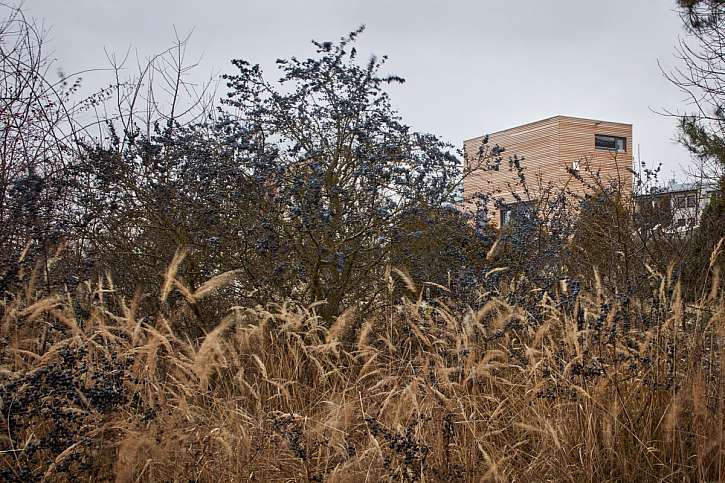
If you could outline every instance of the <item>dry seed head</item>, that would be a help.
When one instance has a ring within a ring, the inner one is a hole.
[[[240,272],[240,270],[232,270],[213,277],[205,282],[195,291],[191,297],[194,302],[195,302],[221,288],[229,284]]]
[[[361,351],[366,350],[369,346],[369,338],[371,333],[373,329],[373,323],[372,319],[367,319],[363,324],[359,332],[356,345],[357,350]]]
[[[326,340],[329,343],[335,340],[341,339],[344,335],[350,324],[354,319],[355,310],[352,306],[338,316],[328,330]]]
[[[176,275],[179,267],[188,253],[188,248],[181,246],[176,251],[172,260],[167,268],[164,278],[164,282],[160,294],[160,301],[165,302],[173,287],[176,280]]]
[[[500,240],[501,239],[497,238],[487,252],[486,256],[486,260],[490,261],[497,257],[499,252],[498,248]]]
[[[410,275],[401,270],[397,268],[393,268],[392,271],[396,273],[403,281],[406,287],[410,293],[414,295],[418,294],[418,290]]]
[[[227,317],[213,330],[207,335],[195,355],[193,362],[194,370],[198,378],[202,388],[206,388],[208,384],[208,377],[211,372],[215,371],[220,367],[226,367],[226,359],[225,357],[222,337],[233,321],[233,317]]]
[[[717,261],[723,250],[723,243],[725,240],[725,238],[721,238],[718,242],[713,250],[710,255],[709,264],[709,268],[711,269],[715,266]]]

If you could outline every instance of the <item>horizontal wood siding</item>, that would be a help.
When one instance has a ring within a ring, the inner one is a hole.
[[[575,161],[579,161],[582,175],[585,181],[590,183],[594,180],[591,175],[586,173],[583,165],[588,162],[592,171],[598,173],[603,182],[610,182],[615,181],[622,184],[626,193],[632,192],[632,174],[628,169],[632,169],[632,126],[628,124],[583,119],[568,117],[560,117],[560,155],[563,162],[570,165]],[[595,134],[609,135],[626,138],[626,153],[617,153],[599,149],[595,149]],[[577,183],[572,186],[578,188],[579,193],[584,193],[584,187]]]
[[[512,191],[526,199],[514,170],[510,167],[509,158],[515,155],[525,158],[521,162],[532,199],[537,199],[546,186],[565,187],[578,194],[586,193],[586,186],[575,179],[567,170],[577,160],[579,164],[580,172],[587,183],[593,180],[586,172],[585,166],[590,166],[593,171],[599,173],[601,180],[606,183],[618,179],[627,192],[631,192],[632,176],[628,170],[632,165],[632,127],[628,124],[592,120],[562,116],[557,116],[509,129],[489,135],[489,146],[499,145],[505,149],[499,171],[490,171],[475,173],[464,182],[464,199],[466,203],[475,192],[489,193],[508,202],[514,199]],[[626,153],[617,153],[595,149],[595,133],[627,138]],[[467,153],[476,153],[484,137],[464,141],[464,148]],[[498,216],[494,208],[489,206],[490,213],[496,222]]]
[[[519,192],[518,179],[516,174],[509,164],[509,158],[515,155],[525,158],[522,162],[527,178],[532,179],[543,171],[549,170],[558,163],[558,119],[550,118],[503,131],[489,135],[489,147],[500,146],[505,149],[499,171],[493,171],[481,172],[471,177],[464,189],[464,194],[481,191],[498,195],[507,200],[512,200],[511,190]],[[467,141],[463,144],[467,152],[476,152],[480,146],[483,138],[478,138]]]

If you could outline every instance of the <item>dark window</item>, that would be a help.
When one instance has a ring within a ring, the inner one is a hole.
[[[626,152],[626,138],[599,134],[595,134],[595,148],[597,149],[613,151],[618,152]]]
[[[697,200],[696,195],[692,194],[694,195],[688,195],[687,198],[687,207],[690,208],[697,207]]]
[[[686,220],[683,218],[679,218],[681,219],[677,219],[676,226],[679,227],[684,227],[686,223]]]
[[[501,216],[501,226],[507,225],[511,222],[513,218],[516,218],[513,210],[507,208],[502,210],[500,214]]]
[[[475,221],[476,229],[477,233],[482,233],[484,232],[489,221],[489,216],[488,209],[485,207],[479,208],[475,215]]]
[[[676,196],[674,200],[674,207],[677,208],[684,208],[685,206],[685,201],[686,201],[684,196]]]
[[[512,222],[519,223],[523,223],[530,220],[536,209],[536,201],[522,201],[520,202],[511,203],[502,207],[500,212],[501,226],[507,225]]]

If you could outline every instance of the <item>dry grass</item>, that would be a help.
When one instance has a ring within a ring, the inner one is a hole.
[[[140,313],[141,299],[122,300],[105,281],[87,285],[75,293],[39,298],[29,289],[0,304],[2,344],[0,386],[0,465],[5,479],[153,481],[725,481],[723,352],[725,301],[718,283],[697,302],[684,304],[677,281],[653,273],[653,299],[620,301],[602,294],[540,294],[544,318],[534,320],[526,308],[508,305],[505,298],[491,298],[479,311],[458,314],[441,303],[404,302],[361,320],[351,308],[327,329],[312,309],[290,306],[260,308],[232,307],[214,330],[198,341],[183,340],[171,329],[194,317],[190,306],[202,293],[184,295],[189,299],[155,313]],[[184,289],[171,268],[161,296]],[[222,276],[198,291],[212,290],[227,279]]]

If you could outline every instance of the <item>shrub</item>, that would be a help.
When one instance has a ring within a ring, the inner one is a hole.
[[[722,335],[725,306],[717,266],[710,266],[714,286],[693,304],[683,302],[679,281],[666,274],[651,274],[652,297],[622,299],[565,285],[558,294],[542,290],[536,307],[511,303],[496,295],[477,311],[455,312],[439,301],[404,302],[369,313],[358,325],[353,306],[329,326],[310,310],[291,304],[264,308],[232,307],[212,332],[197,340],[179,337],[171,328],[194,316],[188,303],[180,301],[165,311],[145,312],[138,299],[127,301],[107,285],[84,285],[76,292],[38,298],[30,286],[0,304],[2,347],[1,424],[10,430],[0,440],[0,456],[4,479],[104,479],[160,481],[216,481],[220,479],[398,480],[660,480],[674,477],[685,481],[721,480],[725,453],[721,416],[724,412]],[[169,271],[167,281],[193,302],[193,294]]]

